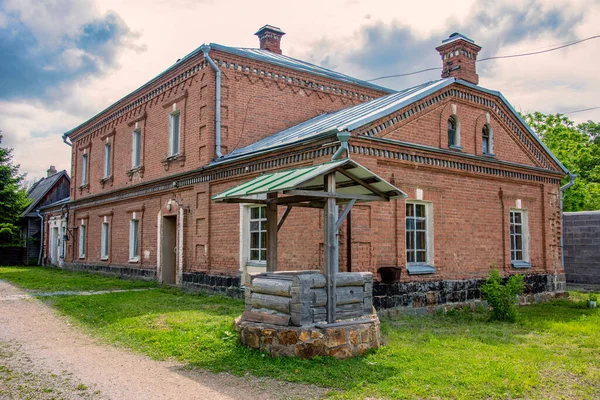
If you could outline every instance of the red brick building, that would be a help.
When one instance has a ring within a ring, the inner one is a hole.
[[[72,142],[72,178],[69,226],[73,239],[67,244],[66,266],[157,279],[161,282],[237,294],[240,273],[264,270],[266,252],[263,209],[254,205],[212,203],[211,197],[263,173],[328,162],[339,146],[338,132],[350,132],[348,156],[407,193],[409,198],[354,206],[350,221],[340,228],[340,270],[376,272],[382,266],[402,267],[401,283],[375,286],[375,299],[378,307],[410,306],[471,300],[479,297],[479,283],[493,265],[505,274],[526,273],[531,293],[562,291],[564,278],[560,255],[560,181],[568,171],[546,148],[501,94],[478,86],[475,61],[480,47],[463,35],[453,34],[437,48],[443,63],[443,78],[398,92],[282,55],[280,44],[283,31],[269,25],[259,29],[260,49],[235,48],[214,44],[201,46],[157,77],[64,135]],[[278,266],[282,270],[323,268],[322,210],[293,208],[279,234]]]

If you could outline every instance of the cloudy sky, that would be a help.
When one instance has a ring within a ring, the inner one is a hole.
[[[62,143],[61,135],[138,87],[203,43],[213,42],[232,46],[255,47],[259,44],[253,32],[266,23],[278,26],[287,33],[282,42],[283,54],[302,59],[364,79],[442,66],[435,47],[452,32],[458,31],[473,39],[483,48],[478,58],[542,50],[568,42],[600,34],[600,0],[520,0],[450,1],[308,0],[270,3],[228,0],[0,0],[0,128],[4,136],[2,145],[14,148],[15,160],[30,179],[42,177],[51,163],[59,169],[70,169],[70,150]],[[562,113],[600,106],[600,79],[597,72],[600,64],[600,39],[594,39],[565,49],[536,56],[488,61],[477,64],[481,86],[501,91],[517,110],[524,112]],[[398,89],[439,78],[439,70],[410,76],[376,81],[382,85]],[[567,115],[576,121],[600,120],[600,109]]]

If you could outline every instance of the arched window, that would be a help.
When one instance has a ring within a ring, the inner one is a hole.
[[[457,121],[455,117],[456,116],[450,116],[448,120],[448,145],[451,146],[457,146]]]
[[[482,148],[483,154],[493,154],[493,152],[492,133],[489,124],[487,124],[483,126],[482,131]]]

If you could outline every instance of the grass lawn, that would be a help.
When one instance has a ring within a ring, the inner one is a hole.
[[[8,267],[0,266],[0,280],[4,280],[17,285],[24,289],[34,292],[82,291],[91,291],[125,289],[133,289],[153,287],[157,286],[156,282],[151,282],[136,280],[123,279],[82,272],[74,272],[55,268],[39,267]]]
[[[485,312],[457,312],[446,315],[432,315],[421,317],[406,317],[383,321],[382,329],[386,345],[377,351],[360,358],[345,360],[318,358],[311,360],[272,358],[240,346],[233,331],[232,321],[243,311],[243,302],[222,297],[186,294],[174,289],[160,289],[152,291],[119,293],[93,296],[63,296],[44,299],[61,312],[107,341],[128,347],[157,359],[170,358],[213,371],[226,371],[238,375],[247,373],[295,382],[309,383],[331,388],[330,396],[334,398],[503,398],[600,398],[600,310],[584,308],[584,296],[573,292],[570,300],[559,300],[520,309],[521,317],[517,324],[489,323]]]

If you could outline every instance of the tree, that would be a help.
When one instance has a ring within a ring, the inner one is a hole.
[[[561,114],[547,115],[536,112],[524,116],[525,119],[546,145],[565,166],[569,171],[578,175],[575,185],[566,191],[564,195],[564,211],[600,210],[600,123],[590,121],[576,125],[573,121]],[[564,177],[563,184],[567,182],[568,178]]]
[[[0,244],[14,244],[19,241],[20,234],[19,221],[22,213],[27,206],[29,202],[26,191],[21,187],[21,183],[24,179],[24,175],[18,172],[20,165],[14,165],[12,162],[12,149],[6,147],[0,146]],[[2,141],[2,133],[0,130],[0,145]]]

